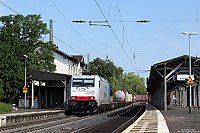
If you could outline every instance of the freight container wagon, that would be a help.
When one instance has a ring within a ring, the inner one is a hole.
[[[134,101],[139,102],[139,101],[143,102],[147,102],[148,100],[148,95],[135,95],[135,97]]]
[[[124,90],[114,90],[114,101],[119,102],[126,102],[128,98],[128,92]]]

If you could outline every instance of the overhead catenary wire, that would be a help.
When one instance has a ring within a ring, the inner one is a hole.
[[[184,54],[180,53],[175,53],[177,54],[169,53],[134,53],[136,52],[132,53],[133,52],[128,51],[131,55],[131,53],[134,55],[132,55],[134,59],[135,57],[134,56],[137,56],[135,55],[140,56],[148,56],[150,55],[155,56],[159,56],[157,55],[162,56],[179,56]],[[116,54],[113,53],[109,55],[117,55],[115,54],[119,55],[119,53],[114,53]]]
[[[112,49],[117,49],[116,47],[111,47],[111,46],[107,45],[102,42],[101,42],[94,39],[93,38],[89,38],[90,41],[96,42],[96,43],[101,44],[101,46],[107,47],[106,48],[112,48]],[[62,23],[59,23],[59,21],[57,22],[57,21],[53,21],[58,24],[58,26],[61,26],[65,28],[68,29],[68,28],[71,28],[69,26],[63,25]],[[104,55],[99,54],[100,57]],[[94,55],[90,53],[90,55]],[[120,48],[117,48],[120,49]],[[59,24],[58,23],[59,23]]]
[[[98,41],[92,38],[88,39],[92,41],[93,41],[99,44],[101,44],[101,46],[103,46],[107,48],[114,49],[121,49],[116,47],[110,46],[108,45],[103,43],[103,42]],[[64,26],[61,22],[60,24],[60,21],[58,21],[52,20],[56,23],[59,23],[58,26],[61,26],[65,28],[71,28],[69,26],[65,25]],[[102,57],[104,55],[101,54],[98,56]],[[94,55],[92,54],[90,53],[90,55]],[[48,21],[47,19],[46,21]],[[80,22],[82,22],[81,20]],[[84,56],[85,58],[85,55]]]
[[[134,54],[141,55],[156,55],[154,56],[161,55],[167,56],[170,55],[180,55],[182,54],[178,54],[164,53],[136,53]]]
[[[155,23],[164,22],[162,23],[173,22],[194,22],[198,20],[196,19],[180,19],[174,20],[176,19],[172,20],[174,19],[170,19],[168,20],[122,20],[124,21],[118,20],[109,20],[109,23],[123,23],[121,22],[126,23],[149,23],[147,22]],[[74,21],[74,20],[71,22],[82,23],[90,22],[101,23],[107,23],[106,21],[94,20],[80,20]],[[57,22],[61,22],[64,20],[57,20]]]
[[[40,14],[42,8],[43,0],[41,0],[39,11]]]
[[[80,54],[84,55],[81,53],[81,52],[75,49],[69,45],[58,38],[54,36],[53,37],[64,44],[72,49]],[[3,5],[17,14],[21,14],[15,10],[4,3],[0,1],[1,4]],[[47,37],[45,37],[40,40],[43,40]],[[42,5],[42,4],[41,2],[40,9]],[[44,1],[48,2],[46,0]],[[49,2],[48,4],[50,5]],[[40,11],[39,10],[39,12],[40,12]]]
[[[121,22],[126,23],[148,23],[149,22],[153,23],[156,22],[154,23],[163,22],[188,22],[186,21],[191,22],[193,22],[197,20],[195,19],[178,19],[174,20],[176,19],[172,20],[174,19],[164,20],[165,19],[161,20],[122,20],[124,21],[118,20],[109,20],[109,23],[123,23]],[[96,22],[96,20],[90,21],[92,20],[86,20],[83,22],[90,22],[88,21],[94,22],[92,21]]]
[[[121,13],[121,11],[119,5],[118,0],[116,0],[116,2],[119,14],[120,18],[122,22],[123,32],[123,46],[124,44],[124,35],[127,42],[129,48],[131,52],[131,54],[132,52],[133,54],[132,49],[130,46],[128,39],[127,34],[123,20]],[[135,67],[134,67],[137,74],[139,74],[137,69],[137,65],[135,55],[134,57],[133,60],[134,58]]]
[[[51,1],[54,6],[63,17],[70,26],[75,32],[76,33],[80,36],[81,39],[83,39],[83,41],[87,44],[96,52],[98,51],[85,39],[84,38],[81,34],[81,33],[76,30],[76,29],[70,22],[66,17],[57,6],[53,1],[54,0],[51,0]]]
[[[110,6],[108,10],[108,13],[107,18],[109,18],[110,13],[113,2],[113,0],[111,0],[111,2]]]
[[[67,46],[73,50],[77,52],[79,52],[77,53],[84,55],[82,53],[71,46],[60,39],[55,36],[53,36],[54,38]]]
[[[130,58],[124,48],[122,44],[118,38],[116,34],[110,25],[109,29],[110,28],[114,36],[121,47],[126,56],[133,67],[134,67],[134,66]],[[97,1],[98,0],[95,0],[95,2],[99,9],[101,13],[106,21],[109,26],[110,24],[103,12],[100,6]]]
[[[132,53],[132,48],[130,46],[127,35],[125,28],[123,19],[121,13],[119,5],[118,0],[116,0],[117,5],[118,9],[118,10],[122,24],[123,28],[123,40],[124,38],[124,34],[126,39],[126,40],[129,47]]]
[[[15,11],[15,10],[4,3],[0,1],[0,3],[14,12],[18,14],[21,14],[19,12]]]
[[[164,20],[138,20],[140,21],[136,20],[122,20],[124,21],[118,20],[109,20],[110,23],[123,23],[121,22],[126,23],[141,23],[142,22],[143,23],[152,22],[150,23],[155,22],[177,22],[192,21],[196,21],[196,19],[171,19],[167,20],[163,19]]]
[[[45,2],[49,5],[49,9],[48,14],[49,12],[48,16],[49,14],[49,19],[51,19],[51,9],[52,5],[47,1],[49,0],[45,0]],[[48,19],[47,21],[49,21]]]
[[[84,55],[82,53],[71,46],[57,37],[53,35],[54,38],[68,47],[77,52],[79,52],[77,53]],[[51,7],[52,5],[46,0],[45,0],[51,9]],[[50,9],[49,11],[49,17],[50,15]],[[53,22],[56,22],[54,19]],[[52,3],[54,4],[53,1]]]
[[[196,15],[196,21],[198,21],[198,9],[197,4],[197,0],[195,2]]]

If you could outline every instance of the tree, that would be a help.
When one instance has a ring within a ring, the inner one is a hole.
[[[111,88],[111,90],[116,90],[120,88],[120,84],[119,79],[121,74],[122,76],[123,69],[120,67],[116,67],[112,61],[110,60],[103,60],[99,58],[94,59],[92,62],[90,62],[88,63],[86,72],[91,72],[96,74],[106,79],[107,79],[110,84]]]
[[[2,101],[3,97],[3,92],[2,85],[3,87],[2,80],[2,79],[0,79],[0,101]]]
[[[125,89],[129,91],[129,93],[137,95],[146,95],[147,93],[145,85],[145,79],[141,77],[137,76],[139,75],[134,75],[134,73],[132,72],[129,73],[124,75],[124,83],[123,85]]]
[[[27,81],[30,82],[30,76],[33,69],[46,71],[51,72],[55,71],[55,66],[54,62],[53,51],[56,49],[54,44],[51,42],[45,42],[39,41],[42,37],[48,33],[47,25],[40,20],[42,16],[38,15],[29,15],[25,16],[19,15],[10,15],[8,16],[4,16],[0,17],[0,20],[2,27],[0,27],[0,78],[2,81],[2,85],[3,101],[9,103],[7,102],[12,102],[22,89],[24,84],[24,55],[28,55],[26,66],[27,64]],[[1,89],[1,84],[0,87]]]
[[[106,79],[107,79],[110,84],[111,88],[111,91],[118,90],[125,90],[132,94],[139,95],[147,94],[146,93],[145,80],[142,78],[136,75],[132,72],[131,72],[127,74],[123,74],[123,68],[119,67],[116,67],[112,61],[110,60],[103,60],[99,58],[97,58],[93,60],[94,61],[88,63],[86,72],[91,72],[96,74]]]

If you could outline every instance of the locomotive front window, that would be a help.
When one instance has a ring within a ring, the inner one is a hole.
[[[73,79],[73,85],[71,86],[76,87],[94,87],[94,79]]]
[[[81,79],[73,79],[73,87],[82,87],[83,85],[83,80]]]
[[[84,79],[84,81],[83,86],[92,87],[94,87],[94,79]]]

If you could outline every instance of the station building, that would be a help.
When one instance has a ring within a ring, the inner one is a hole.
[[[167,110],[167,105],[178,105],[182,107],[188,107],[189,105],[189,101],[190,97],[189,92],[189,87],[188,83],[189,75],[189,57],[188,55],[184,55],[179,57],[171,59],[152,65],[149,78],[147,80],[147,87],[148,95],[150,96],[151,100],[151,104],[162,110]],[[200,58],[196,57],[191,57],[191,78],[194,83],[191,84],[191,101],[193,109],[200,109]]]
[[[56,66],[56,71],[53,73],[35,70],[32,71],[32,84],[28,86],[27,101],[27,108],[61,108],[66,107],[67,100],[68,94],[69,81],[72,75],[82,75],[83,70],[85,66],[84,61],[84,57],[81,55],[69,55],[65,53],[58,49],[56,49],[56,50],[53,54],[55,58],[54,62]],[[19,98],[19,107],[23,108],[24,106],[24,97],[20,97],[22,98]]]

